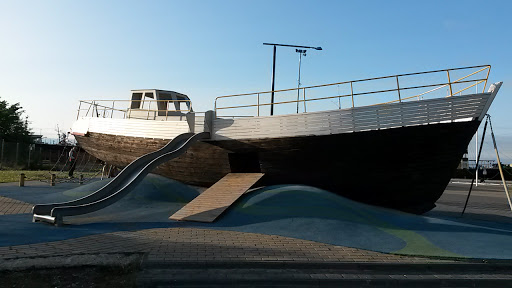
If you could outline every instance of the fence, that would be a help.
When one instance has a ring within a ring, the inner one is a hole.
[[[115,118],[124,119],[130,118],[133,119],[156,120],[168,120],[168,118],[178,113],[178,114],[192,112],[192,104],[190,100],[151,100],[146,99],[142,100],[80,100],[77,115],[77,120],[81,117]],[[175,107],[181,107],[181,103],[185,103],[187,107],[183,109]],[[131,108],[133,107],[141,107],[139,108]]]
[[[484,92],[486,87],[491,65],[473,66],[386,76],[298,88],[223,96],[217,97],[215,101],[215,111],[217,116],[229,109],[231,115],[257,116],[319,111],[367,106],[445,97]],[[274,113],[274,106],[280,110]]]
[[[37,143],[31,143],[11,142],[0,138],[0,169],[7,170],[7,169],[24,170],[48,170],[59,171],[65,169],[67,162],[68,154],[72,146],[56,145]],[[88,171],[98,166],[98,160],[93,156],[80,149],[77,154],[76,165],[76,169],[80,171]]]

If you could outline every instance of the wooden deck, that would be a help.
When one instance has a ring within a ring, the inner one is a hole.
[[[212,222],[263,176],[263,173],[229,173],[211,187],[191,201],[185,206],[170,217],[171,221],[172,220],[203,222]]]

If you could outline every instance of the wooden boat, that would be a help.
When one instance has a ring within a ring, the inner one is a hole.
[[[388,76],[292,89],[216,97],[214,110],[202,113],[194,112],[191,101],[186,95],[171,91],[157,90],[132,90],[132,98],[126,101],[112,100],[96,100],[80,101],[77,120],[71,128],[80,146],[94,156],[116,166],[123,167],[140,156],[163,146],[180,133],[210,131],[211,138],[194,144],[185,154],[158,167],[155,173],[192,185],[210,186],[230,172],[265,172],[261,184],[305,184],[325,189],[362,202],[415,213],[423,213],[432,209],[443,192],[476,130],[500,88],[502,82],[493,84],[485,92],[490,66],[485,65]],[[373,83],[381,81],[393,82],[394,87],[377,89]],[[264,115],[272,105],[282,115]],[[447,82],[438,82],[439,74],[449,77]],[[226,112],[237,111],[235,116],[223,116]],[[427,76],[434,76],[433,84],[426,80]],[[278,101],[267,101],[272,93]],[[344,87],[348,93],[340,93],[340,87]],[[326,100],[326,105],[312,105]],[[372,89],[358,88],[368,84]],[[336,110],[328,106],[336,102]],[[479,86],[484,88],[473,93]]]

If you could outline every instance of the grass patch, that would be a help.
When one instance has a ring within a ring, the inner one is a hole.
[[[51,175],[47,170],[42,171],[20,170],[0,170],[0,183],[19,182],[21,172],[25,174],[25,181],[40,180],[45,180],[50,179]],[[80,174],[84,174],[84,178],[88,178],[99,175],[97,172],[79,172],[75,171],[74,176],[78,178]],[[57,171],[51,172],[56,174],[57,179],[68,178],[68,172],[66,171],[61,172]]]

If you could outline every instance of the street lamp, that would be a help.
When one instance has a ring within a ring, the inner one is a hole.
[[[301,62],[301,60],[302,56],[306,56],[306,54],[307,50],[305,48],[304,50],[300,49],[296,49],[296,52],[299,53],[299,60],[298,77],[298,81],[297,98],[297,108],[296,113],[298,114],[299,107],[300,93],[300,84],[301,86],[300,80]]]
[[[319,47],[302,46],[294,45],[283,44],[267,43],[263,43],[263,45],[272,45],[273,47],[273,68],[272,72],[271,93],[271,108],[270,115],[273,115],[274,97],[275,77],[275,73],[276,53],[276,47],[279,46],[289,47],[302,48],[320,50],[323,48]],[[300,63],[299,65],[299,86],[300,84]]]

